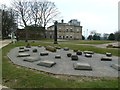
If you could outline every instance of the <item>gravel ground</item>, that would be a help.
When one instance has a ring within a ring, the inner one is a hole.
[[[40,61],[32,62],[34,63],[28,62],[23,61],[24,57],[17,57],[19,48],[17,47],[13,49],[8,53],[8,56],[13,63],[18,65],[23,66],[34,69],[47,72],[54,74],[58,74],[71,75],[84,76],[101,77],[118,77],[118,71],[110,66],[112,65],[110,64],[118,64],[118,57],[114,56],[112,56],[112,61],[101,61],[100,58],[106,55],[100,54],[95,53],[92,58],[87,58],[83,55],[79,56],[78,55],[79,59],[78,61],[72,61],[71,58],[67,57],[67,53],[69,52],[74,54],[73,50],[65,51],[62,49],[56,51],[58,52],[53,53],[48,51],[49,53],[49,55],[47,56],[39,56],[40,52],[46,51],[44,47],[38,48],[40,47],[32,47],[28,52],[31,56],[40,57],[41,59]],[[73,66],[73,62],[74,63],[76,62],[81,62],[90,64],[93,70],[92,71],[82,70],[74,70]],[[41,61],[43,60],[48,60],[56,62],[56,63],[57,64],[50,68],[36,65]],[[37,48],[38,52],[36,53],[32,53],[32,50],[35,48]],[[61,55],[61,59],[55,59],[55,55]]]

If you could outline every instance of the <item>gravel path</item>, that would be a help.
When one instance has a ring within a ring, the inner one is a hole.
[[[79,56],[78,55],[79,59],[78,61],[72,61],[70,57],[69,59],[67,56],[67,53],[70,52],[74,54],[75,53],[71,50],[67,51],[62,50],[64,49],[57,50],[57,52],[55,53],[49,52],[49,55],[47,56],[42,56],[38,55],[41,54],[39,53],[45,51],[45,48],[43,47],[41,48],[36,47],[32,47],[28,53],[32,56],[36,57],[40,57],[41,59],[42,60],[31,63],[32,62],[26,62],[22,60],[25,58],[21,57],[22,58],[17,57],[19,48],[17,47],[13,49],[8,53],[8,56],[14,64],[20,65],[26,67],[36,69],[38,70],[47,72],[55,74],[59,74],[72,75],[84,76],[101,77],[118,77],[118,72],[117,70],[112,68],[111,65],[114,64],[118,64],[118,57],[114,56],[112,56],[112,61],[101,61],[100,58],[106,55],[100,54],[95,53],[92,58],[87,58],[83,55]],[[74,70],[73,66],[74,65],[72,64],[77,62],[81,62],[90,64],[93,70],[92,71],[78,70]],[[48,60],[53,61],[57,63],[56,65],[50,68],[48,68],[41,66],[36,65],[41,61],[43,60]],[[39,49],[37,53],[32,53],[32,49],[35,48]],[[54,59],[55,55],[61,55],[61,59]]]
[[[97,45],[89,44],[73,44],[75,45],[85,45],[94,46],[100,48],[106,48],[106,47],[108,44],[101,44]],[[5,40],[1,41],[0,39],[0,49],[5,46],[9,44],[10,42],[11,44],[11,40]],[[4,88],[8,88],[8,87],[0,85],[0,89]],[[109,44],[118,45],[118,43],[109,43]],[[113,69],[115,73],[114,72],[115,76],[116,78],[117,72]],[[62,72],[62,70],[57,71],[60,72]],[[52,43],[50,42],[45,42],[48,43]],[[72,44],[74,43],[70,43]],[[62,54],[62,53],[61,52],[61,54]],[[59,62],[59,61],[58,60],[58,62]],[[61,61],[60,60],[60,62],[61,62]],[[64,63],[63,64],[64,66]],[[29,66],[29,65],[28,64],[28,66]],[[112,73],[113,73],[113,72],[112,71]],[[111,76],[111,73],[110,74]],[[104,75],[105,75],[105,74],[104,73]],[[113,76],[114,76],[114,75],[113,74]]]
[[[11,40],[0,40],[0,49],[5,46],[9,44],[10,42],[11,44]]]

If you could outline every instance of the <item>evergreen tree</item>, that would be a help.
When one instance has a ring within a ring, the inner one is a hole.
[[[90,40],[94,39],[93,38],[92,35],[89,35],[87,39]]]
[[[108,40],[115,40],[115,35],[112,33],[111,33],[108,38]]]
[[[85,40],[85,38],[82,34],[82,40]]]

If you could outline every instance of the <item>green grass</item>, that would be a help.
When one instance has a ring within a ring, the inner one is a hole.
[[[111,53],[116,56],[120,56],[120,52],[119,54],[120,50],[118,49],[111,49],[103,48],[99,48],[92,46],[81,45],[77,45],[65,44],[60,44],[61,47],[66,47],[66,46],[72,49],[77,49],[82,51],[89,50],[94,51],[96,53],[105,54],[107,52]]]
[[[81,44],[102,44],[113,43],[117,41],[113,41],[105,40],[107,41],[103,40],[68,40],[62,41],[62,40],[58,42],[67,43]],[[48,42],[53,42],[55,40],[51,39],[43,39],[39,41]]]
[[[117,41],[110,41],[98,40],[70,40],[66,41],[66,43],[70,43],[79,44],[104,44],[116,42]],[[61,42],[62,42],[62,41],[61,40]]]
[[[7,53],[13,48],[19,46],[23,46],[27,44],[24,42],[19,42],[15,44],[11,44],[3,48],[2,47],[3,52],[2,57],[2,69],[3,85],[13,88],[41,88],[39,87],[46,88],[118,88],[118,80],[116,79],[107,79],[93,80],[91,79],[90,81],[86,79],[81,82],[82,81],[78,81],[83,78],[80,78],[80,77],[75,80],[69,79],[56,78],[51,75],[41,72],[35,70],[31,70],[24,67],[16,66],[18,65],[13,65],[10,61],[7,56]],[[104,50],[100,51],[101,49],[96,48],[92,47],[88,47],[80,46],[65,44],[60,44],[59,46],[63,47],[66,46],[70,47],[71,49],[76,48],[81,50],[90,49],[95,49],[95,51],[102,52],[102,54]],[[37,45],[41,45],[45,46],[49,44],[45,43],[38,43],[40,42],[33,43],[31,42],[30,44],[35,46]],[[53,45],[51,42],[49,45]],[[115,52],[116,54],[116,51]]]

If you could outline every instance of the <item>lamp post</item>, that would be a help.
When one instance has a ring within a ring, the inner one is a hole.
[[[88,28],[87,30],[86,41],[88,37]]]
[[[57,39],[57,26],[58,22],[56,20],[54,23],[54,44],[58,44]]]

